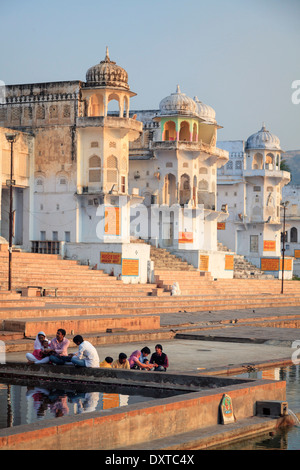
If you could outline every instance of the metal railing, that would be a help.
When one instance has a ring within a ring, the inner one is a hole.
[[[53,254],[60,254],[60,242],[58,241],[31,241],[31,251],[32,253]]]

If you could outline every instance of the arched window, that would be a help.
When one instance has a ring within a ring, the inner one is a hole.
[[[118,170],[117,159],[115,156],[111,155],[110,155],[107,160],[107,181],[108,183],[117,184],[118,182]]]
[[[120,96],[116,93],[112,93],[108,96],[107,105],[107,113],[109,114],[110,112],[115,113],[117,112],[120,116],[122,105],[121,107]]]
[[[252,169],[262,169],[263,167],[263,156],[259,153],[258,153],[253,156]]]
[[[191,192],[190,177],[186,174],[182,174],[180,180],[180,204],[187,204],[191,198]]]
[[[270,153],[266,155],[266,161],[265,159],[266,169],[268,169],[272,170],[273,168],[274,162],[275,160],[273,154]]]
[[[185,121],[183,121],[180,126],[179,139],[181,141],[190,141],[190,132],[189,123]]]
[[[171,121],[169,121],[165,123],[163,133],[162,140],[165,141],[172,141],[176,140],[176,129],[175,122]]]
[[[45,109],[44,105],[40,105],[37,107],[36,114],[36,118],[39,119],[45,119]]]
[[[201,191],[208,191],[208,187],[209,187],[208,181],[207,181],[204,179],[203,179],[199,181],[198,186],[198,190]]]
[[[93,155],[89,160],[89,183],[100,183],[101,179],[101,160],[99,156]]]
[[[164,180],[163,199],[164,204],[171,205],[176,203],[176,178],[172,173],[171,175],[170,173],[165,176]]]
[[[298,239],[297,227],[296,229],[296,227],[292,227],[290,233],[290,242],[292,242],[297,243]]]
[[[103,116],[104,112],[103,99],[103,97],[95,94],[90,97],[88,105],[88,116],[93,117],[99,116]]]
[[[38,176],[35,181],[35,191],[38,192],[44,192],[44,178],[40,176]]]
[[[68,190],[68,179],[67,175],[63,172],[59,172],[61,173],[57,173],[56,178],[56,192],[67,192]]]

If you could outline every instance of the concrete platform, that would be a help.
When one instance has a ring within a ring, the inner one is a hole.
[[[267,327],[263,328],[257,327],[246,326],[237,327],[231,326],[225,327],[222,329],[215,328],[201,332],[186,332],[177,334],[176,338],[180,339],[208,341],[217,341],[237,343],[250,343],[272,345],[286,346],[291,348],[294,341],[300,340],[300,332],[295,331],[295,329],[285,328],[278,328]]]
[[[170,360],[169,373],[183,374],[214,375],[226,375],[230,372],[245,372],[249,366],[254,367],[291,364],[291,356],[293,351],[290,344],[292,339],[297,339],[297,330],[293,329],[270,328],[262,329],[245,325],[237,327],[230,323],[233,314],[238,313],[225,311],[221,321],[225,322],[223,329],[216,325],[216,329],[207,329],[203,323],[216,321],[216,314],[207,312],[201,318],[203,329],[200,333],[191,332],[184,338],[180,339],[178,331],[172,339],[156,340],[139,337],[127,337],[129,341],[121,343],[96,345],[101,361],[108,355],[116,359],[120,352],[125,352],[128,356],[135,350],[147,345],[153,352],[156,343],[161,342]],[[149,440],[133,446],[123,445],[113,450],[137,451],[142,450],[192,450],[209,448],[213,445],[276,430],[277,420],[253,416],[246,419],[240,419],[234,424],[225,426],[219,425],[208,426],[198,429],[165,436],[163,440]],[[177,321],[183,316],[173,315],[160,315],[161,322],[170,329],[181,329],[193,328],[199,319],[197,315],[188,313],[184,315],[185,326]],[[7,354],[7,362],[15,361],[26,362],[25,353],[21,352]],[[258,318],[264,318],[267,314],[275,316],[286,315],[285,311],[263,311],[255,312]],[[254,312],[243,310],[238,312],[240,320],[248,321]],[[73,430],[78,440],[84,425],[81,419],[78,419],[78,432],[76,426]],[[299,309],[290,310],[288,315],[295,315],[299,314]],[[77,348],[70,348],[69,352],[75,352]],[[91,426],[92,421],[88,421],[86,425]],[[267,341],[264,335],[268,330]],[[116,420],[121,411],[115,414]],[[151,437],[156,437],[154,432]]]
[[[122,315],[115,316],[99,315],[92,316],[86,315],[79,318],[74,316],[60,317],[55,318],[49,317],[37,318],[24,320],[16,318],[13,320],[3,320],[3,329],[9,331],[23,332],[25,336],[36,336],[38,331],[47,331],[47,335],[55,335],[58,328],[63,328],[69,332],[74,331],[74,334],[84,334],[92,331],[103,332],[110,328],[123,328],[130,331],[137,330],[137,331],[151,329],[156,330],[160,328],[159,320],[159,316],[150,316],[152,315],[142,316],[126,317]]]
[[[246,370],[242,368],[250,364],[252,365],[261,363],[262,361],[267,362],[291,361],[291,356],[293,351],[290,346],[283,344],[269,345],[271,344],[244,343],[217,341],[185,339],[178,339],[177,338],[162,341],[157,339],[149,341],[128,342],[121,343],[96,345],[101,362],[106,356],[110,356],[116,359],[121,351],[125,353],[129,356],[135,350],[147,345],[153,353],[156,343],[162,343],[165,352],[168,356],[170,365],[169,372],[188,372],[207,373],[210,369],[214,369],[225,370],[234,366],[239,366],[241,371]],[[20,352],[12,352],[6,354],[6,361],[22,362],[26,363],[25,351]],[[70,352],[76,351],[71,342]]]
[[[219,427],[219,406],[224,393],[230,394],[234,404],[234,415],[236,423],[251,418],[255,409],[257,400],[272,400],[281,401],[285,399],[285,382],[273,380],[255,380],[246,378],[208,377],[190,374],[131,371],[116,369],[77,369],[72,366],[29,365],[28,367],[17,364],[0,365],[0,374],[10,380],[12,375],[15,380],[24,380],[25,368],[33,386],[36,383],[41,384],[43,380],[53,383],[87,382],[103,384],[115,384],[119,387],[134,386],[180,391],[180,395],[158,398],[150,404],[146,402],[113,409],[72,416],[65,416],[58,419],[41,421],[31,425],[24,425],[0,430],[0,449],[19,450],[82,449],[97,449],[106,450],[138,445],[144,446],[156,436],[162,443],[171,436],[179,436],[186,433],[209,429],[213,426]]]

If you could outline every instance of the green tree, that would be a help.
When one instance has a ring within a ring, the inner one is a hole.
[[[280,163],[280,170],[282,171],[286,171],[291,173],[290,167],[289,166],[286,161],[287,160],[282,160]]]

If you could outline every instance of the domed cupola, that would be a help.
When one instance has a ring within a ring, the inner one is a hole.
[[[267,130],[264,124],[263,125],[261,129],[261,130],[254,134],[253,134],[247,139],[246,144],[246,149],[256,149],[277,150],[281,150],[280,146],[280,142],[279,138]]]
[[[177,85],[177,89],[175,93],[173,93],[162,100],[159,105],[160,110],[160,114],[164,116],[169,115],[178,115],[197,116],[197,108],[196,104],[193,99],[189,97],[185,94],[180,91],[179,85]]]
[[[108,48],[106,48],[106,54],[105,59],[98,64],[88,69],[86,76],[86,87],[114,87],[129,90],[130,88],[128,84],[128,74],[123,68],[119,66],[114,62],[110,60],[109,55]]]
[[[195,102],[197,106],[197,112],[200,118],[204,119],[207,122],[212,123],[216,123],[215,114],[216,116],[216,114],[213,108],[208,105],[205,104],[200,101],[197,96],[194,99]]]

